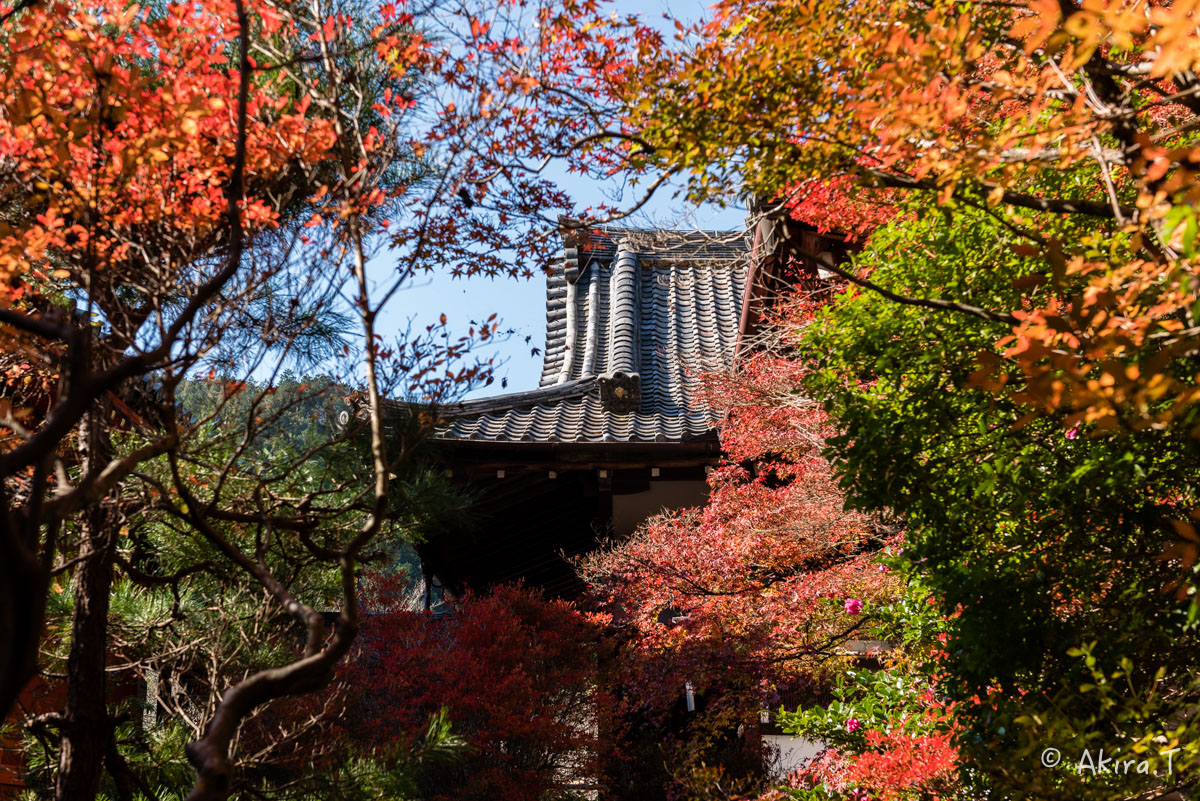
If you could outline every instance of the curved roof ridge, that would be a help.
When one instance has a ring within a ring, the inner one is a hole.
[[[598,381],[594,375],[524,391],[510,393],[472,400],[461,401],[443,406],[439,408],[439,415],[448,419],[513,409],[521,409],[583,396],[595,389]]]

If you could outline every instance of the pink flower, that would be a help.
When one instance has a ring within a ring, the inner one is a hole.
[[[844,606],[847,613],[854,615],[859,614],[863,608],[863,604],[861,600],[855,598],[846,599]]]
[[[1072,428],[1067,431],[1064,435],[1066,439],[1071,440],[1075,439],[1078,435],[1080,430],[1080,424],[1078,421]]]
[[[857,731],[861,726],[861,722],[854,718],[846,719],[846,728],[849,733],[853,733]]]

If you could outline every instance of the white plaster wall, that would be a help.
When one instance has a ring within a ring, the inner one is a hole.
[[[766,747],[771,750],[770,774],[779,781],[821,753],[825,747],[823,743],[785,734],[763,734],[762,739]]]

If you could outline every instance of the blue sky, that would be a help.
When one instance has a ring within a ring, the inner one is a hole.
[[[502,388],[500,381],[471,395],[476,397],[535,388],[540,374],[542,357],[531,355],[531,347],[541,349],[544,343],[545,309],[545,278],[539,274],[532,279],[478,278],[453,279],[442,274],[419,279],[399,294],[383,317],[384,329],[403,330],[409,319],[420,326],[432,321],[443,311],[464,334],[471,320],[483,319],[494,312],[500,316],[503,328],[513,328],[513,336],[488,350],[486,354],[504,362],[497,376],[507,378],[508,388]],[[715,229],[733,229],[741,227],[745,214],[744,209],[704,207],[698,209],[672,197],[670,187],[663,187],[639,214],[622,222],[633,227],[673,227]],[[704,14],[708,4],[699,0],[681,0],[671,3],[660,0],[617,0],[612,7],[620,14],[641,14],[647,24],[661,25],[665,33],[671,27],[662,21],[663,12],[668,12],[686,20],[696,20]],[[555,176],[570,192],[580,207],[615,201],[610,186],[580,184],[579,176],[567,176],[565,172]],[[377,256],[376,270],[387,270],[387,253]]]

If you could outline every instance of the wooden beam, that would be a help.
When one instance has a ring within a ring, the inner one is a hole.
[[[624,462],[617,462],[609,460],[565,464],[557,461],[522,461],[492,460],[476,462],[456,461],[454,469],[455,475],[489,474],[494,476],[496,470],[504,470],[509,477],[525,473],[554,471],[558,474],[578,470],[583,471],[641,469],[657,468],[661,471],[679,468],[694,468],[715,467],[721,461],[719,456],[693,458],[643,460]]]

